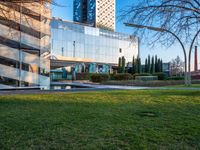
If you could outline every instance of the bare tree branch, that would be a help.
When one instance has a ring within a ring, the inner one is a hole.
[[[140,37],[144,37],[144,35],[153,35],[151,41],[152,46],[157,42],[165,46],[170,46],[175,43],[177,38],[180,44],[181,42],[184,48],[188,47],[189,60],[188,65],[189,63],[188,69],[190,73],[190,68],[191,52],[195,42],[198,37],[200,33],[200,0],[142,0],[139,2],[134,4],[127,10],[123,10],[121,15],[121,19],[130,24],[134,25],[134,33]],[[186,50],[182,49],[184,50],[185,61],[187,61]],[[157,31],[152,33],[151,30]],[[143,29],[142,31],[141,26]]]

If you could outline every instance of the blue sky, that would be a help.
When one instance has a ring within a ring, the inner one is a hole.
[[[152,49],[147,46],[147,42],[146,44],[145,41],[142,41],[140,47],[142,61],[144,62],[146,57],[149,55],[147,54],[156,55],[157,53],[158,57],[162,58],[164,62],[168,62],[172,59],[179,55],[184,61],[181,47],[177,44],[169,48],[167,48],[163,47],[158,44],[156,44],[156,47]],[[73,0],[58,0],[56,1],[60,6],[53,6],[52,9],[52,16],[61,18],[65,20],[73,20]],[[132,4],[135,0],[116,0],[116,31],[119,32],[131,34],[133,33],[132,29],[130,27],[126,27],[122,24],[124,23],[117,20],[117,16],[119,15],[119,11],[122,9],[124,9],[128,6]]]

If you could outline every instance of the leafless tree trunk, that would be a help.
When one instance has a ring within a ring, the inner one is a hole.
[[[148,37],[148,35],[152,35],[153,38],[149,41],[153,45],[158,42],[168,47],[174,44],[177,39],[182,47],[184,53],[185,61],[185,84],[190,86],[191,82],[191,53],[194,46],[196,40],[199,35],[200,29],[199,23],[200,23],[200,0],[153,0],[155,1],[149,0],[141,0],[138,2],[136,2],[127,10],[122,11],[121,18],[125,20],[128,23],[125,25],[134,26],[135,34],[143,38],[144,36]],[[155,34],[149,31],[151,30],[157,31]]]

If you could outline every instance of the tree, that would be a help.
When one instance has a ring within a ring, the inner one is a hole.
[[[155,59],[155,72],[159,72],[158,69],[158,59],[156,54]]]
[[[146,57],[145,62],[145,68],[144,72],[147,73],[148,73],[148,61]]]
[[[122,58],[122,71],[120,72],[125,73],[126,60],[124,56]]]
[[[151,67],[151,72],[152,74],[155,73],[155,67],[154,60],[154,56],[152,56]]]
[[[140,2],[135,3],[127,10],[125,10],[122,16],[127,21],[126,25],[129,26],[135,27],[135,34],[139,35],[141,38],[152,34],[151,43],[154,44],[157,42],[161,43],[162,45],[169,46],[173,45],[177,41],[179,42],[182,48],[184,54],[185,68],[185,84],[190,86],[191,82],[191,52],[194,46],[195,41],[199,35],[200,31],[200,25],[199,27],[200,19],[200,4],[199,0],[143,0],[138,1]],[[157,32],[149,32],[153,30]],[[189,56],[186,56],[188,52]]]
[[[150,55],[148,55],[148,73],[151,73],[151,64]]]
[[[176,58],[171,60],[170,63],[170,72],[172,76],[182,76],[182,75],[184,71],[184,63],[180,58],[178,55]]]
[[[52,0],[0,0],[0,21],[5,25],[10,28],[9,35],[8,33],[6,38],[14,39],[17,38],[21,41],[21,33],[19,34],[16,33],[15,30],[20,30],[18,31],[22,32],[30,30],[37,30],[37,31],[41,30],[45,30],[44,27],[40,29],[40,23],[36,24],[35,20],[32,18],[37,18],[38,20],[42,22],[46,22],[50,21],[51,18],[50,5],[47,4],[52,4],[56,5],[56,3]],[[49,36],[51,35],[42,31],[44,34],[38,35],[42,37],[42,38],[47,35]],[[20,44],[18,49],[23,49]],[[33,11],[30,10],[35,10]]]
[[[162,72],[161,69],[161,61],[159,57],[158,62],[158,67],[157,65],[158,69],[158,72]]]
[[[13,19],[17,20],[18,19],[17,14],[18,13],[21,11],[17,9],[16,5],[22,6],[27,5],[30,7],[32,6],[36,6],[38,3],[44,6],[48,5],[46,4],[50,4],[59,5],[53,0],[1,0],[0,3],[0,11],[1,17],[4,17],[4,19],[8,20],[12,18]],[[28,21],[26,17],[26,20],[28,23],[29,19]],[[12,25],[11,23],[10,25]],[[23,13],[22,14],[23,16]]]
[[[118,73],[122,73],[122,59],[123,58],[119,57],[118,62]]]
[[[160,72],[163,72],[163,62],[161,58],[160,67]]]
[[[136,73],[135,66],[135,57],[133,55],[132,66],[132,74],[135,74]]]
[[[137,73],[141,73],[141,60],[138,56],[137,60],[137,64],[139,66],[136,68],[138,68]]]

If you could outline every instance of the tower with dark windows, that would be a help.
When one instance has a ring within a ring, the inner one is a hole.
[[[73,17],[75,22],[85,23],[91,26],[101,28],[110,30],[114,31],[115,29],[115,0],[74,0],[74,12]]]

